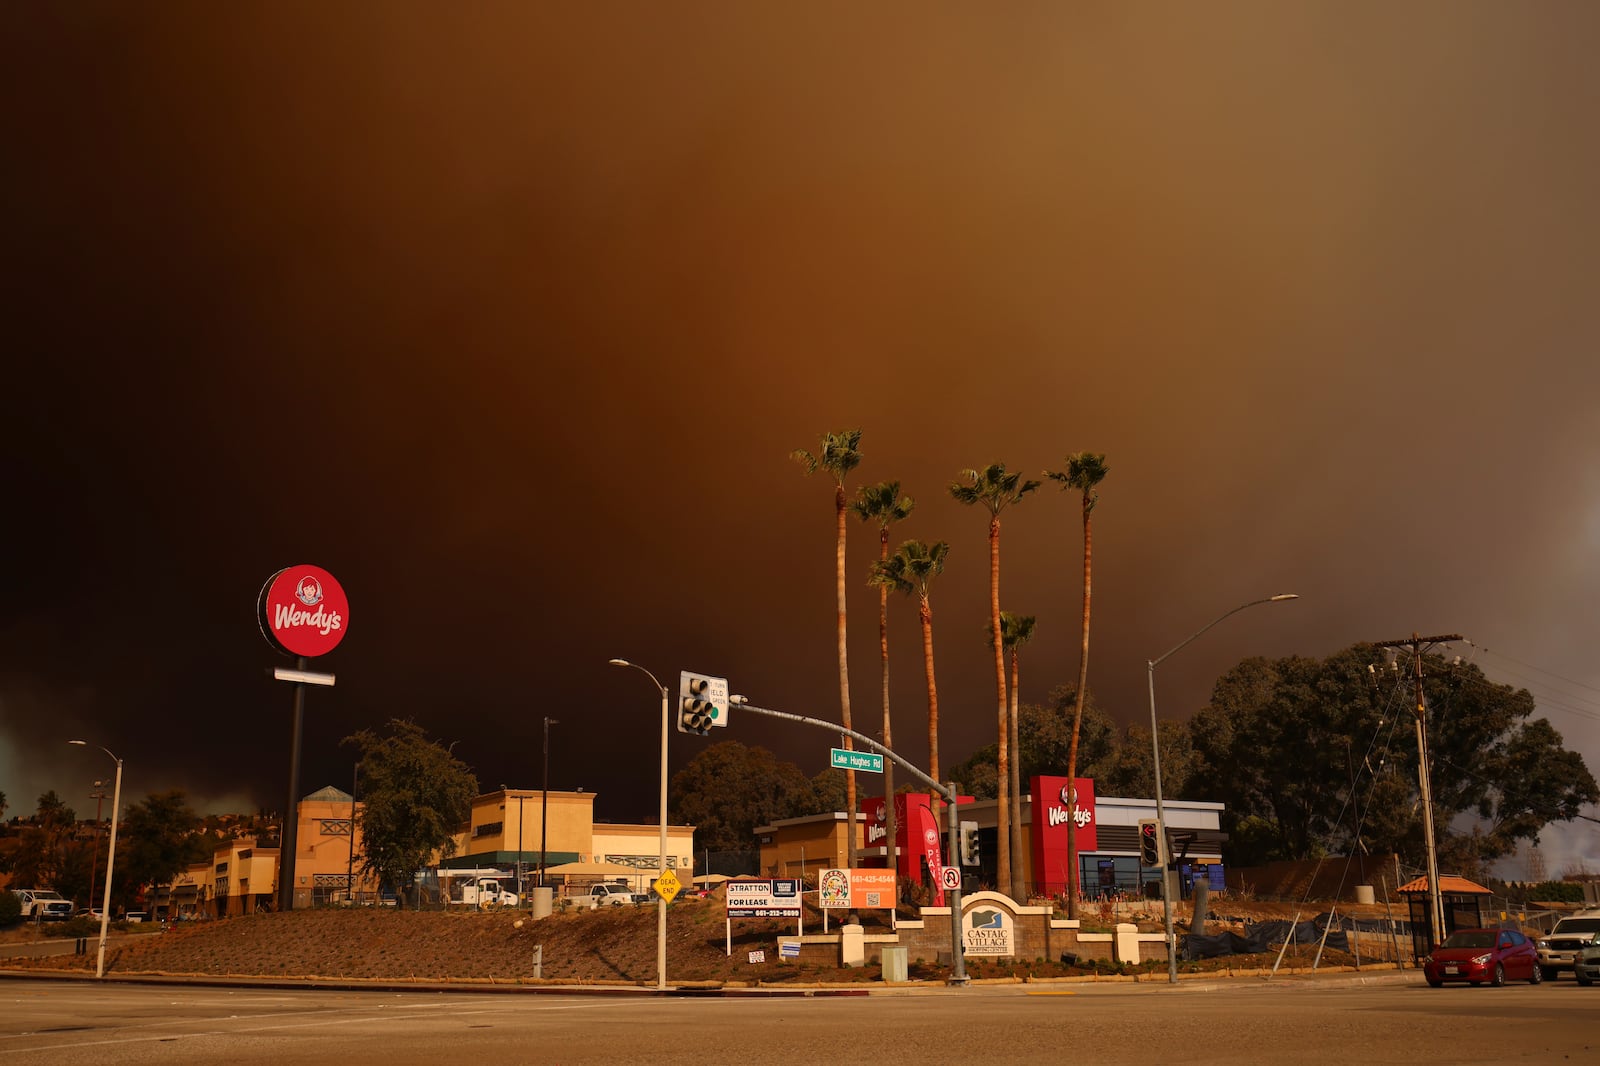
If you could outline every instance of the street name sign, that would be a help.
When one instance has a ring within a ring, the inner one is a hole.
[[[874,773],[883,773],[883,756],[875,753],[861,752],[837,748],[830,748],[830,768],[835,768]]]

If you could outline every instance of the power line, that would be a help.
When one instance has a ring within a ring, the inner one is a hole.
[[[1488,654],[1494,655],[1523,667],[1555,678],[1562,681],[1600,694],[1600,688],[1565,676],[1528,663],[1524,662],[1502,652],[1472,644],[1469,639],[1464,642]]]

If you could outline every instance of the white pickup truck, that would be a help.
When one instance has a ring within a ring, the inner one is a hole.
[[[14,889],[14,894],[18,896],[21,903],[20,917],[25,920],[42,921],[62,921],[72,918],[74,907],[72,902],[53,890],[43,889]]]
[[[454,886],[448,899],[448,904],[481,907],[503,906],[515,907],[520,899],[516,893],[505,887],[498,878],[473,878]]]
[[[612,906],[649,902],[649,895],[633,892],[627,885],[615,883],[601,883],[592,885],[587,898],[591,907]]]

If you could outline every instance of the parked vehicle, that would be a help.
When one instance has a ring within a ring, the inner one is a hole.
[[[1540,983],[1543,976],[1534,943],[1518,931],[1502,929],[1471,929],[1454,932],[1424,960],[1424,975],[1429,985],[1436,988],[1448,981],[1464,981],[1474,986],[1486,983],[1501,987],[1508,980],[1526,980],[1533,984]]]
[[[1600,941],[1600,911],[1591,910],[1560,919],[1550,933],[1540,939],[1537,946],[1538,962],[1545,980],[1557,980],[1562,970],[1574,970],[1577,953]]]
[[[1592,943],[1576,952],[1573,966],[1575,978],[1580,985],[1589,986],[1600,980],[1600,943]]]
[[[631,903],[649,903],[649,895],[633,892],[627,885],[618,883],[599,883],[591,886],[589,896],[589,902],[592,907],[609,906],[619,906]]]
[[[518,894],[505,888],[498,877],[473,877],[452,883],[448,900],[449,904],[478,907],[499,906],[515,906],[519,901]]]
[[[42,921],[65,921],[73,916],[74,904],[53,890],[45,889],[13,889],[14,894],[19,898],[21,905],[20,915],[23,920]]]

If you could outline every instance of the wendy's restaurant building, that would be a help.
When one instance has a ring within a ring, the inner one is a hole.
[[[1140,821],[1157,817],[1154,800],[1095,796],[1093,779],[1077,778],[1077,814],[1072,814],[1072,793],[1065,777],[1033,777],[1020,810],[1024,847],[1019,861],[1028,897],[1051,898],[1066,893],[1070,868],[1066,825],[1074,819],[1080,893],[1083,898],[1159,897],[1162,870],[1141,861]],[[895,866],[902,878],[924,881],[926,869],[945,866],[949,825],[943,821],[944,803],[936,813],[926,793],[906,792],[894,797],[896,843],[891,853],[887,838],[887,802],[883,796],[864,799],[858,823],[858,866]],[[763,876],[800,877],[848,864],[848,820],[844,811],[778,821],[756,829]],[[1220,830],[1221,803],[1175,800],[1163,802],[1168,847],[1177,864],[1176,879],[1180,894],[1187,896],[1198,879],[1219,891],[1225,886],[1220,848],[1226,837]],[[976,827],[978,863],[964,868],[968,888],[996,885],[998,801],[961,799],[958,820]]]

